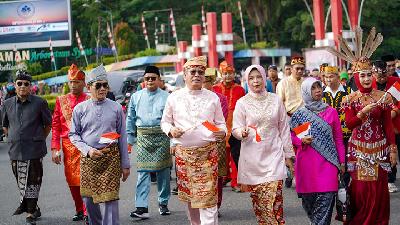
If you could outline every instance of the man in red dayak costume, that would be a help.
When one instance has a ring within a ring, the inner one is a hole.
[[[230,173],[231,180],[231,184],[232,190],[236,192],[240,192],[237,182],[237,167],[239,159],[241,142],[231,135],[233,114],[236,104],[237,100],[238,100],[245,95],[245,90],[239,85],[234,83],[235,75],[235,71],[233,66],[228,64],[226,61],[220,62],[220,72],[223,78],[222,82],[213,86],[214,91],[223,95],[227,97],[229,111],[227,121],[226,123],[228,131],[226,138],[227,142],[227,157],[231,170],[231,175]]]
[[[68,74],[70,93],[57,97],[52,120],[52,139],[51,143],[52,157],[52,161],[57,164],[61,164],[61,148],[63,152],[64,169],[66,180],[70,189],[73,200],[75,204],[76,212],[72,219],[74,221],[87,220],[86,211],[80,192],[80,152],[70,141],[68,134],[70,130],[72,114],[74,108],[77,104],[91,98],[83,92],[85,85],[85,73],[79,69],[76,65],[72,64],[69,69]]]

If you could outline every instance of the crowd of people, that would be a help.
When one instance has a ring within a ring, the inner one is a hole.
[[[125,113],[120,104],[106,97],[110,87],[104,66],[99,66],[86,75],[75,65],[71,65],[68,74],[70,93],[57,97],[55,108],[52,115],[46,101],[30,92],[32,78],[26,71],[17,71],[15,82],[15,96],[6,99],[2,108],[2,125],[7,138],[12,169],[20,195],[19,204],[13,215],[27,213],[26,222],[34,225],[42,212],[37,204],[43,176],[43,157],[47,154],[46,137],[51,133],[51,156],[54,163],[59,164],[63,161],[66,180],[75,206],[76,214],[72,217],[73,221],[83,221],[92,225],[119,225],[119,187],[130,175],[130,153],[136,157],[137,178],[135,198],[135,210],[130,213],[130,218],[149,219],[149,195],[152,172],[156,177],[160,215],[171,215],[168,205],[171,194],[171,169],[175,167],[178,197],[185,205],[189,222],[193,225],[218,225],[219,209],[223,203],[222,189],[229,182],[234,192],[249,192],[257,222],[261,225],[285,225],[283,186],[294,186],[311,225],[330,225],[336,204],[336,219],[347,225],[389,225],[390,205],[390,192],[395,192],[396,167],[400,137],[400,102],[387,91],[400,79],[394,71],[394,57],[390,55],[373,62],[369,59],[382,39],[372,31],[364,48],[341,52],[331,50],[335,55],[353,65],[350,70],[341,74],[338,67],[325,64],[318,70],[306,76],[304,57],[293,57],[284,68],[284,76],[279,78],[277,65],[269,65],[267,71],[261,65],[251,65],[245,69],[242,85],[235,83],[235,68],[226,61],[221,62],[219,68],[208,68],[205,55],[188,59],[184,66],[185,87],[169,93],[163,90],[159,68],[150,65],[145,69],[143,89],[131,94]],[[343,188],[347,193],[343,196],[337,192]],[[90,94],[83,93],[86,86]],[[100,209],[100,204],[104,205],[104,213]],[[221,82],[216,82],[219,73]]]

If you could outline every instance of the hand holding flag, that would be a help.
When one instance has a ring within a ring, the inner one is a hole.
[[[102,153],[106,153],[107,151],[108,150],[104,151],[104,150],[113,144],[118,143],[118,139],[120,136],[121,135],[115,132],[110,132],[108,133],[104,133],[101,137],[99,141],[100,144],[107,144],[107,146],[100,150]]]
[[[309,135],[309,132],[311,127],[311,123],[309,122],[307,122],[297,127],[293,128],[293,131],[299,139],[301,139]]]
[[[389,88],[387,92],[391,94],[397,101],[400,101],[400,85],[397,81],[392,85],[393,86]],[[386,93],[385,94],[386,96]]]
[[[261,142],[261,136],[259,134],[256,126],[247,126],[251,128],[255,131],[255,137],[254,137],[256,142]]]

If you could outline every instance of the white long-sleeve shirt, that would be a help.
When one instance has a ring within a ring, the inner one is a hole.
[[[173,93],[168,97],[161,122],[161,129],[168,135],[172,127],[178,127],[185,131],[183,135],[179,138],[175,138],[171,141],[176,144],[179,144],[185,147],[201,147],[208,144],[210,142],[215,141],[215,137],[207,131],[205,127],[201,125],[201,123],[207,121],[213,124],[222,130],[226,132],[227,130],[220,102],[218,96],[211,91],[205,89],[197,90],[190,90],[186,87]]]

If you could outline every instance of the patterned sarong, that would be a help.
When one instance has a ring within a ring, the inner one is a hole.
[[[42,159],[36,159],[34,160],[24,160],[26,161],[12,160],[11,163],[13,173],[16,179],[20,195],[20,205],[19,207],[23,212],[32,213],[37,209],[37,203],[41,186],[43,173],[43,168]]]
[[[119,149],[117,145],[109,147],[103,150],[102,151],[104,155],[97,159],[93,159],[86,157],[81,156],[81,174],[80,191],[82,197],[92,197],[94,203],[97,203],[111,201],[119,199],[119,194],[121,173],[120,156]]]
[[[170,140],[168,136],[166,136],[159,126],[157,127],[138,127],[137,130],[137,171],[142,172],[159,171],[172,166],[172,158],[169,150],[170,146]]]
[[[80,184],[80,160],[81,154],[79,150],[73,145],[69,139],[70,138],[63,138],[62,141],[62,146],[64,157],[64,171],[66,178],[66,180],[69,186],[79,186]]]
[[[218,152],[216,142],[212,142],[202,147],[190,147],[186,148],[178,145],[175,152],[177,173],[178,191],[178,198],[182,201],[191,203],[192,208],[209,208],[217,205],[218,197],[217,191],[218,165]]]
[[[218,156],[218,176],[226,176],[227,174],[227,170],[226,147],[226,142],[224,141],[220,142],[217,142]]]
[[[251,193],[250,195],[252,199],[253,207],[257,220],[259,225],[281,225],[285,224],[283,217],[283,204],[282,185],[284,181],[280,180],[256,185],[248,185],[247,187]]]

